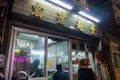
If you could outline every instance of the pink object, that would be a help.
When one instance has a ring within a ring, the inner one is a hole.
[[[17,57],[15,57],[14,60],[14,62],[30,62],[29,58]]]

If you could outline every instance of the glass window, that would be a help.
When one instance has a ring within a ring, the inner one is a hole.
[[[45,54],[45,37],[40,37],[39,35],[35,35],[23,33],[18,33],[16,41],[15,50],[14,60],[13,73],[13,77],[15,78],[19,76],[20,75],[16,75],[18,72],[21,73],[28,75],[30,78],[43,77],[45,76],[45,58],[44,60],[45,56],[44,58]]]
[[[77,51],[79,50],[76,50],[72,51],[72,68],[73,76],[73,80],[78,80],[78,74],[77,76],[79,67],[78,64],[80,59],[82,58],[86,58],[86,56],[85,52]]]
[[[90,65],[90,67],[91,65],[94,71],[94,63],[93,58],[93,54],[90,52],[88,51],[92,48],[90,48],[90,44],[87,43],[87,46],[85,42],[80,41],[76,40],[72,40],[71,43],[72,53],[71,51],[72,59],[72,68],[73,80],[78,80],[78,75],[79,63],[80,59],[85,58],[86,58],[86,60]]]
[[[69,64],[68,60],[69,62],[69,57],[68,56],[69,52],[68,41],[56,38],[50,37],[49,36],[48,43],[48,57],[47,55],[48,59],[47,63],[48,69],[47,68],[48,76],[48,80],[53,80],[54,73],[58,70],[56,70],[56,65],[59,64],[63,65],[62,66],[62,70],[65,71],[67,76],[66,76],[68,80],[70,79],[68,79],[69,77],[69,72],[68,74],[69,70]]]
[[[73,50],[72,53],[72,68],[73,76],[73,80],[77,80],[78,79],[78,75],[76,74],[78,74],[79,64],[78,66],[80,59],[84,58],[89,59],[90,63],[90,67],[91,65],[94,71],[94,67],[93,56],[91,52],[80,51],[78,50]]]
[[[78,71],[78,67],[79,69],[78,64],[79,60],[82,58],[86,58],[85,52],[76,51],[72,51],[72,68],[73,72],[77,73]]]

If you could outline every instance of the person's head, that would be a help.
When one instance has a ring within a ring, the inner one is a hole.
[[[87,63],[85,58],[81,58],[83,59],[80,59],[79,65],[82,66],[87,66]]]
[[[57,70],[62,70],[62,65],[61,64],[57,64],[56,66]]]
[[[39,59],[35,59],[33,63],[34,65],[34,66],[38,67],[40,62],[40,60]]]

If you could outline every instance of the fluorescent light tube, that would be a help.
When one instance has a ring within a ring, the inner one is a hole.
[[[65,2],[61,2],[60,0],[50,0],[50,1],[63,7],[69,10],[71,10],[73,7],[69,5],[64,3]]]
[[[83,16],[92,20],[96,22],[100,22],[100,20],[93,17],[89,15],[82,11],[79,11],[78,13]]]

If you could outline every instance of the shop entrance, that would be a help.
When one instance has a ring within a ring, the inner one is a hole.
[[[12,78],[16,78],[21,77],[19,78],[24,78],[27,76],[28,80],[53,80],[53,74],[57,71],[56,66],[57,64],[61,64],[62,66],[63,71],[65,71],[67,76],[67,79],[70,80],[77,80],[77,72],[79,68],[78,63],[80,58],[89,58],[91,66],[94,68],[93,53],[88,50],[84,49],[86,48],[84,42],[81,43],[78,39],[77,42],[77,43],[73,40],[65,37],[57,36],[48,34],[26,29],[15,27],[13,27],[13,32],[11,37],[9,50],[7,62],[6,66],[6,70],[7,72],[5,74],[7,79],[5,80],[11,80]]]

